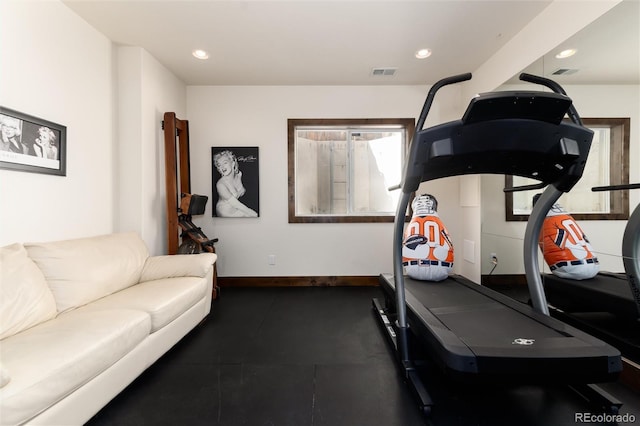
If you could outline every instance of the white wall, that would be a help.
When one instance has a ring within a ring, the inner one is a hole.
[[[186,86],[147,52],[137,47],[114,47],[110,41],[58,1],[34,2],[1,1],[0,10],[0,105],[67,126],[67,177],[62,177],[5,170],[0,170],[0,246],[14,242],[55,240],[132,230],[140,233],[153,255],[166,253],[166,227],[163,132],[160,126],[164,112],[172,111],[183,117],[186,113]]]
[[[33,2],[0,1],[0,105],[67,126],[67,177],[0,170],[0,246],[16,242],[53,240],[113,232],[114,202],[114,163],[113,130],[114,87],[112,76],[112,43],[59,2]]]
[[[117,47],[118,124],[118,160],[119,172],[116,177],[118,190],[116,224],[116,231],[127,231],[131,230],[139,232],[149,249],[150,253],[155,255],[167,253],[166,199],[164,152],[164,134],[161,124],[165,112],[175,112],[178,118],[186,119],[186,86],[145,50],[138,47],[123,47]]]
[[[526,226],[524,222],[505,222],[504,180],[504,176],[482,176],[482,274],[489,273],[490,266],[487,260],[492,252],[498,254],[499,264],[493,274],[519,274],[524,273],[522,257],[522,240]],[[640,182],[640,86],[617,85],[611,86],[577,86],[565,85],[564,88],[573,101],[582,118],[604,118],[631,117],[629,164],[629,183]],[[599,258],[602,270],[623,271],[621,256],[621,243],[626,221],[616,220],[614,221],[580,221],[579,224],[588,237]],[[629,199],[630,213],[640,202],[640,190],[629,191]],[[503,86],[505,90],[519,88],[524,86]],[[540,255],[540,263],[544,263]]]
[[[309,87],[293,86],[271,87],[230,87],[192,86],[187,88],[187,99],[191,146],[192,192],[210,197],[205,215],[194,220],[210,238],[220,238],[216,246],[219,257],[218,267],[220,276],[285,276],[372,275],[392,271],[392,223],[356,224],[288,224],[287,118],[343,118],[418,117],[427,90],[423,87]],[[212,146],[258,146],[260,159],[260,218],[211,218],[212,179],[210,150]],[[443,200],[439,207],[441,216],[457,243],[458,187],[457,180],[443,180],[423,189]],[[442,112],[434,104],[433,121],[442,119]],[[267,255],[276,255],[276,266],[270,266],[267,262]]]
[[[61,177],[0,170],[0,245],[18,241],[71,238],[131,229],[141,233],[153,254],[166,253],[163,135],[160,124],[164,112],[172,111],[191,122],[192,192],[211,196],[210,147],[216,145],[260,146],[261,217],[257,219],[211,218],[209,204],[206,216],[195,219],[210,237],[219,237],[220,270],[221,276],[372,275],[391,270],[391,224],[287,224],[287,200],[286,118],[417,117],[427,91],[424,87],[187,87],[140,47],[114,47],[112,43],[58,1],[39,2],[0,1],[0,105],[68,126],[67,177]],[[485,198],[491,180],[456,177],[421,185],[420,192],[430,192],[440,200],[440,214],[453,236],[456,249],[456,271],[474,279],[478,277],[481,243],[486,244],[486,229],[506,227],[511,237],[520,230],[509,231],[512,224],[485,222],[486,215],[503,216],[503,193]],[[476,83],[459,89],[445,88],[439,96],[426,126],[458,118],[468,99],[466,92],[491,90],[491,85],[508,78],[499,54],[473,73]],[[600,103],[600,109],[580,110],[586,116],[632,116],[632,180],[638,180],[638,89],[628,103],[636,105],[628,114],[624,97],[629,88],[621,88],[611,104]],[[534,29],[526,28],[521,37],[506,47],[518,51],[518,67],[534,60],[531,53],[512,45],[526,45]],[[603,95],[576,88],[573,99],[598,99]],[[474,243],[473,253],[464,253],[464,240]],[[276,266],[267,265],[267,255],[276,255]],[[631,193],[632,206],[638,203],[640,194]],[[552,46],[556,41],[546,40],[545,45]],[[474,262],[463,261],[469,254]]]

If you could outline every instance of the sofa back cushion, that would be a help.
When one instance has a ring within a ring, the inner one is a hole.
[[[146,246],[137,233],[119,233],[79,239],[42,243],[24,243],[29,255],[42,271],[55,299],[58,312],[78,307],[132,285],[138,283],[145,262],[149,254]]]
[[[57,313],[55,301],[42,273],[33,261],[29,258],[26,250],[20,243],[0,248],[0,340],[55,317]]]

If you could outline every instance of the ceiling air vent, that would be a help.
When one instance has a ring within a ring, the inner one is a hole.
[[[558,69],[551,74],[553,75],[570,75],[574,74],[578,72],[578,69],[558,68],[560,69]]]
[[[386,67],[388,68],[374,68],[371,75],[374,76],[392,76],[396,73],[397,69],[398,68],[392,68]]]

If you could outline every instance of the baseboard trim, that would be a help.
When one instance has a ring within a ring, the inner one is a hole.
[[[635,392],[640,392],[640,366],[632,361],[625,358],[623,358],[623,370],[620,377],[620,381]]]
[[[378,275],[374,276],[258,276],[236,277],[217,277],[219,287],[320,287],[343,286],[378,286]],[[517,285],[526,285],[526,278],[524,274],[503,274],[499,275],[482,275],[481,279],[482,285],[489,287],[494,286]]]
[[[272,276],[266,277],[218,277],[218,285],[221,287],[322,287],[345,286],[378,286],[378,275],[374,276],[280,276],[276,277]]]

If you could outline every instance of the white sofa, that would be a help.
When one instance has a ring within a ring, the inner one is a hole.
[[[0,248],[0,425],[82,425],[209,314],[211,308],[212,274],[216,254],[206,253],[192,255],[150,256],[144,243],[136,233],[119,233],[87,238],[54,242],[15,244]]]

